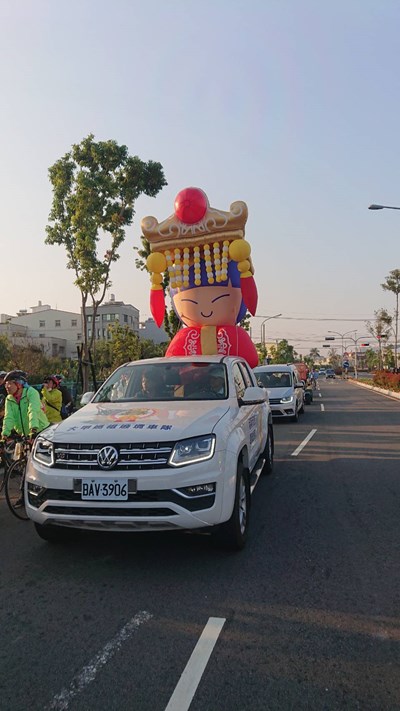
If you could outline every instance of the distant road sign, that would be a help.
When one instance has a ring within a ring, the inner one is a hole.
[[[350,365],[349,361],[345,360],[343,362],[343,366],[344,368],[348,368]]]

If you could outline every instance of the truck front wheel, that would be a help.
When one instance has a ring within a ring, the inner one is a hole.
[[[241,461],[239,460],[237,470],[235,500],[232,514],[230,518],[227,522],[220,525],[215,533],[215,537],[218,543],[231,550],[242,550],[247,540],[249,523],[250,503],[250,496],[249,479],[246,471]]]

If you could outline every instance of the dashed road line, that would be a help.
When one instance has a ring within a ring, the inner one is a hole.
[[[165,710],[166,711],[187,711],[190,705],[197,688],[212,652],[226,619],[224,618],[216,618],[210,617],[197,643],[177,685]]]
[[[321,403],[321,411],[325,411],[325,408],[323,403]]]
[[[107,643],[99,653],[91,660],[87,666],[82,669],[80,673],[73,678],[70,684],[54,697],[50,705],[46,707],[46,711],[66,711],[72,699],[85,689],[95,678],[100,670],[115,654],[121,648],[122,644],[130,638],[138,629],[142,624],[148,621],[152,618],[151,614],[145,611],[141,611],[134,616],[120,631],[111,641]]]
[[[307,436],[296,449],[292,452],[291,456],[297,456],[311,439],[317,431],[317,429],[312,429],[308,435]]]

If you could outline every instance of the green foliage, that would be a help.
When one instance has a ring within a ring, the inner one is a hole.
[[[286,339],[282,339],[276,346],[272,345],[270,349],[271,362],[276,364],[291,363],[295,360],[295,354],[294,347],[290,345]]]
[[[266,363],[266,360],[268,356],[268,353],[266,345],[260,342],[261,343],[258,343],[254,344],[259,358],[259,363],[262,364]]]
[[[99,380],[103,380],[107,377],[118,367],[124,363],[145,358],[162,357],[165,353],[167,344],[154,344],[154,342],[148,339],[141,340],[129,327],[117,324],[109,327],[110,339],[103,341],[96,341],[95,345],[94,358],[96,374]]]
[[[148,339],[140,339],[140,347],[141,359],[160,357],[164,357],[168,344],[168,343],[155,344],[152,340]]]
[[[171,309],[166,311],[164,318],[164,322],[163,323],[164,329],[171,340],[179,330],[182,324],[176,313],[173,309]]]
[[[378,340],[379,348],[379,368],[382,369],[383,367],[382,339],[387,339],[392,329],[392,324],[393,318],[386,309],[380,308],[374,312],[375,320],[365,322],[366,328],[371,335]]]
[[[6,335],[0,335],[0,370],[9,370],[12,365],[12,347]]]
[[[250,331],[250,324],[251,314],[247,311],[245,315],[241,321],[239,322],[239,326],[248,332]]]
[[[111,346],[112,360],[112,370],[124,363],[140,359],[141,355],[139,337],[127,326],[117,324],[109,327],[111,338],[110,342]]]
[[[137,156],[130,156],[125,145],[119,145],[113,140],[96,142],[92,133],[74,146],[48,170],[53,190],[53,201],[48,223],[46,244],[64,246],[67,254],[67,267],[75,272],[75,283],[81,292],[83,321],[83,343],[86,360],[88,346],[93,346],[94,332],[88,345],[86,306],[89,299],[93,307],[93,321],[111,283],[110,276],[111,266],[119,257],[118,250],[125,237],[125,228],[132,223],[135,201],[142,193],[154,197],[166,183],[161,164],[153,161],[144,162]],[[103,256],[98,254],[100,236],[108,236],[109,244]]]
[[[365,351],[364,356],[366,364],[369,369],[372,369],[378,367],[379,363],[379,355],[371,348],[370,348]]]
[[[337,355],[336,349],[333,348],[329,350],[328,355],[328,362],[331,367],[335,369],[339,369],[341,367],[341,363],[342,361],[341,357],[338,353]]]
[[[390,292],[395,295],[394,331],[395,339],[394,352],[394,361],[397,367],[398,358],[397,357],[398,328],[399,310],[400,279],[400,269],[395,269],[390,271],[388,276],[386,278],[385,282],[381,284],[382,289]]]

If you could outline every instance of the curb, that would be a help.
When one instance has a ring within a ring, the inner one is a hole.
[[[364,383],[359,382],[354,379],[348,379],[348,382],[355,384],[360,387],[362,387],[373,391],[379,394],[385,395],[397,400],[400,400],[400,393],[388,390],[383,389],[375,386]]]

